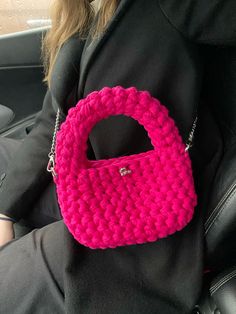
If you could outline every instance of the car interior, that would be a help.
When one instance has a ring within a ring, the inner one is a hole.
[[[229,134],[231,134],[231,142],[224,151],[213,185],[212,197],[210,201],[205,222],[205,238],[206,248],[204,282],[201,299],[193,310],[194,314],[236,314],[236,308],[236,188],[236,145],[235,136],[232,126],[236,121],[236,110],[230,106],[224,109],[228,112],[223,113],[226,117],[224,121],[229,121],[227,128],[231,130],[226,136],[229,142]],[[43,82],[43,68],[40,51],[42,37],[47,28],[43,27],[0,36],[0,136],[8,138],[14,143],[16,149],[30,132],[34,126],[35,117],[40,113],[47,87]],[[15,226],[16,237],[19,237],[31,230],[20,223]],[[234,57],[235,68],[231,75],[236,72],[236,58]],[[236,89],[234,93],[236,100]]]

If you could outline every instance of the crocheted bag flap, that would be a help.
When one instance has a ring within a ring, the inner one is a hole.
[[[133,87],[126,89],[120,86],[111,88],[106,87],[101,90],[90,93],[86,98],[79,101],[75,107],[70,109],[67,117],[57,134],[56,149],[56,170],[57,176],[54,180],[56,184],[58,199],[64,221],[69,230],[77,241],[91,248],[113,248],[119,246],[138,244],[155,241],[182,229],[192,218],[196,200],[190,158],[173,119],[169,117],[167,109],[162,105],[146,91],[139,91]],[[87,159],[86,153],[88,136],[95,124],[108,116],[122,114],[133,117],[146,129],[153,145],[154,149],[147,152],[115,158],[92,161]]]

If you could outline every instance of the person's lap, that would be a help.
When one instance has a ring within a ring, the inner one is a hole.
[[[62,247],[64,232],[64,225],[62,221],[51,224],[40,229],[36,229],[23,237],[12,241],[0,248],[0,305],[1,313],[64,313],[64,305],[63,278],[62,273],[63,251]]]
[[[52,181],[45,189],[43,193],[27,217],[19,221],[34,230],[26,235],[16,239],[1,247],[0,248],[0,305],[1,312],[5,309],[14,313],[27,313],[49,311],[59,313],[63,313],[64,305],[62,287],[61,267],[62,255],[61,243],[63,243],[63,231],[64,225],[61,219],[60,211],[58,205],[55,191],[55,187]],[[8,161],[12,158],[20,145],[21,141],[0,136],[0,176],[7,172]],[[52,298],[58,301],[54,303],[50,302]],[[42,295],[44,300],[42,301]]]

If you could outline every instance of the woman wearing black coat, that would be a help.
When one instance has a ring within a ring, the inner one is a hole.
[[[100,37],[96,37],[93,27],[87,39],[77,30],[63,42],[63,36],[57,38],[60,49],[56,57],[53,48],[48,55],[52,66],[47,77],[49,85],[41,113],[37,118],[35,127],[17,150],[16,158],[9,163],[5,178],[0,190],[0,213],[16,221],[28,215],[38,197],[52,182],[51,176],[46,170],[53,132],[57,108],[61,109],[61,122],[65,119],[69,108],[91,92],[106,86],[134,86],[141,90],[147,90],[167,106],[179,129],[181,135],[186,142],[194,120],[198,114],[199,122],[194,146],[191,151],[195,183],[199,199],[194,217],[187,227],[171,236],[156,242],[104,250],[91,250],[75,241],[61,220],[4,245],[0,251],[0,313],[115,313],[119,314],[144,313],[190,313],[199,298],[203,273],[203,219],[210,187],[221,153],[221,145],[211,113],[212,108],[223,104],[212,103],[214,90],[209,79],[209,64],[218,50],[236,46],[235,3],[231,0],[226,1],[184,0],[137,0],[105,1],[98,3],[101,7],[100,14],[113,13]],[[92,159],[110,158],[144,151],[152,148],[150,141],[142,127],[130,118],[121,116],[98,123],[90,135],[88,157]],[[64,4],[61,22],[69,21],[73,15],[72,7]],[[77,9],[89,9],[88,1],[82,0]],[[98,14],[93,21],[94,26],[102,22]],[[8,228],[12,223],[1,220]],[[91,23],[89,13],[86,20]]]

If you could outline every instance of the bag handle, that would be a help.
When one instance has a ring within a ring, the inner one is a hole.
[[[148,134],[155,151],[172,143],[177,141],[182,142],[180,134],[177,138],[174,135],[173,129],[177,129],[173,119],[168,116],[168,111],[166,107],[160,104],[159,100],[151,96],[148,91],[138,91],[134,86],[126,89],[120,86],[112,87],[105,87],[99,91],[95,91],[89,94],[86,98],[79,101],[76,106],[69,109],[68,114],[71,121],[70,125],[73,129],[71,141],[76,142],[78,150],[75,155],[79,156],[81,167],[86,167],[88,161],[86,153],[87,149],[87,140],[92,129],[97,123],[111,115],[117,115],[122,114],[133,118],[143,125]],[[59,129],[59,122],[60,110],[58,109],[55,126],[51,150],[49,154],[49,161],[47,169],[54,176],[56,176],[55,169],[55,150],[56,134]],[[196,126],[197,118],[195,120],[186,145],[186,151],[191,147]],[[66,132],[65,125],[63,122],[57,136],[62,138],[63,143],[65,144]]]

